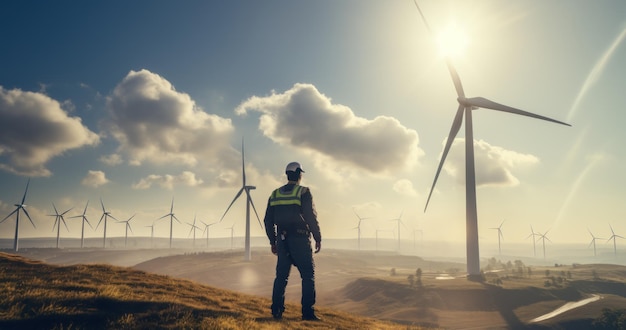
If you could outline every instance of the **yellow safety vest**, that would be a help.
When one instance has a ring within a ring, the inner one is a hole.
[[[301,206],[301,196],[303,191],[303,187],[299,185],[295,185],[292,191],[286,194],[281,193],[280,188],[275,190],[272,194],[269,202],[270,206],[285,205],[296,205]]]

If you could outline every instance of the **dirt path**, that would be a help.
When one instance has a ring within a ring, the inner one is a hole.
[[[602,299],[602,297],[594,294],[590,297],[579,301],[573,302],[569,302],[560,307],[553,311],[531,320],[530,323],[540,322],[554,317],[568,311],[585,305],[592,302]]]

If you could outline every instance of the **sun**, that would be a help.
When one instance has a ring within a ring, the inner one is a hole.
[[[453,58],[457,58],[463,55],[467,49],[469,44],[469,39],[464,29],[463,29],[456,24],[452,23],[439,33],[436,40],[439,48],[440,55],[446,57]]]

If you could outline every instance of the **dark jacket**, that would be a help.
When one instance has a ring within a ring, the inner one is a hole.
[[[307,187],[302,187],[302,192],[300,201],[302,205],[270,205],[271,197],[268,200],[264,221],[267,236],[271,244],[276,244],[277,234],[283,231],[294,234],[306,232],[306,234],[311,233],[316,242],[321,242],[321,234],[312,195],[310,191]],[[282,194],[292,192],[296,185],[295,183],[289,183],[279,188]],[[285,219],[291,220],[286,223]],[[278,222],[283,225],[277,225]]]

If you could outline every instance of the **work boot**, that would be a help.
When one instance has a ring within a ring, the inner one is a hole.
[[[278,320],[282,319],[283,310],[279,309],[275,310],[272,310],[272,315],[274,319]]]

